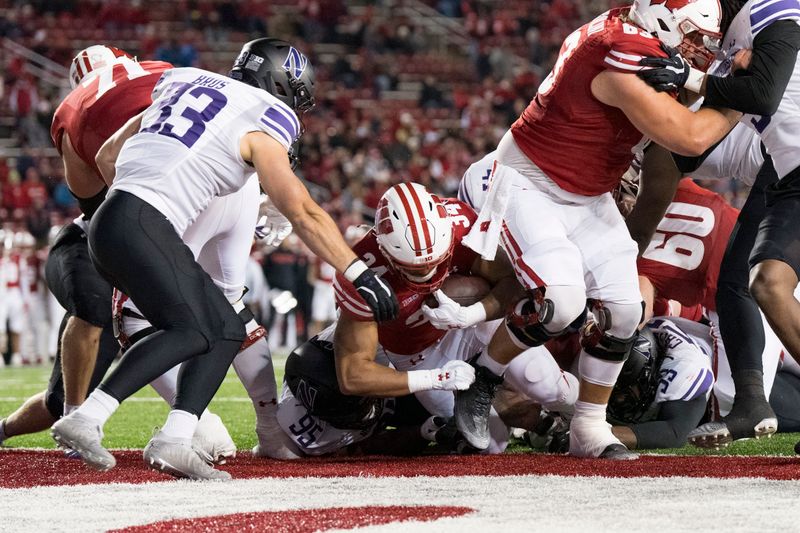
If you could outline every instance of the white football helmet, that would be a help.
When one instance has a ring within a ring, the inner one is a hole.
[[[440,199],[430,193],[421,185],[413,183],[402,183],[391,188],[381,197],[376,210],[375,231],[380,249],[392,267],[401,274],[412,288],[424,293],[432,292],[438,288],[448,274],[449,262],[452,256],[454,246],[453,225]]]
[[[722,10],[719,0],[635,0],[629,12],[630,19],[639,26],[654,35],[667,46],[675,48],[699,70],[706,71],[714,61],[716,53],[720,50]]]
[[[92,45],[79,52],[72,60],[69,73],[71,88],[74,89],[88,73],[108,66],[120,61],[120,57],[135,61],[135,57],[122,50],[112,46],[100,45]]]

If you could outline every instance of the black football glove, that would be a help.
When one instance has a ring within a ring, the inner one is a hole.
[[[382,322],[391,320],[397,317],[399,313],[399,304],[396,296],[391,286],[375,274],[374,271],[364,266],[365,270],[351,281],[363,299],[371,309],[376,322]],[[356,260],[351,267],[363,265],[363,261]],[[347,271],[344,276],[347,277]]]
[[[641,66],[652,67],[638,72],[639,77],[659,92],[674,92],[684,87],[689,77],[691,70],[691,66],[689,62],[681,56],[679,52],[675,49],[662,44],[662,47],[669,57],[665,58],[655,57],[645,57],[638,62]]]

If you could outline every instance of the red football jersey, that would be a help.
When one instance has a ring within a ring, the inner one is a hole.
[[[593,96],[590,88],[594,77],[606,70],[634,74],[642,68],[637,62],[644,56],[665,56],[658,40],[645,31],[622,20],[629,8],[617,8],[604,14],[572,33],[564,42],[553,70],[540,86],[537,94],[520,117],[511,127],[513,137],[520,148],[544,173],[564,190],[587,196],[594,196],[613,190],[632,161],[632,149],[644,138],[621,110],[602,103]]]
[[[675,196],[646,251],[638,261],[638,268],[640,275],[647,277],[657,290],[658,297],[677,301],[686,308],[701,304],[710,310],[715,310],[715,296],[721,262],[731,233],[738,217],[739,211],[730,205],[718,194],[698,186],[688,177],[681,181]]]
[[[391,268],[387,260],[380,250],[373,230],[354,246],[354,250],[359,257],[391,286],[396,293],[400,306],[399,315],[395,320],[379,323],[379,342],[384,349],[397,354],[408,355],[419,353],[439,340],[447,332],[433,327],[423,314],[421,308],[427,294],[422,294],[408,286],[403,277]],[[454,234],[455,244],[449,272],[454,273],[468,274],[478,255],[461,243],[477,217],[468,205],[456,199],[448,199],[443,201],[449,215],[454,221]],[[342,313],[358,321],[373,321],[373,316],[370,309],[352,284],[345,279],[341,274],[337,273],[334,284],[336,302]]]
[[[151,92],[164,71],[174,68],[171,64],[158,61],[144,61],[139,63],[133,62],[125,62],[99,72],[86,85],[82,83],[69,93],[56,110],[51,127],[51,136],[54,144],[60,153],[64,133],[68,134],[73,147],[80,158],[100,175],[95,162],[95,156],[104,142],[130,119],[152,104]]]

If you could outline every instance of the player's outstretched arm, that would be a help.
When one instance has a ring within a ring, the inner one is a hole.
[[[258,174],[261,185],[277,209],[289,220],[300,239],[320,258],[331,265],[347,279],[354,284],[371,309],[377,321],[392,320],[400,309],[392,288],[375,275],[355,254],[348,246],[334,221],[311,197],[299,178],[292,171],[286,149],[276,140],[263,132],[250,132],[243,137],[240,146],[243,159],[252,162]]]
[[[688,401],[676,400],[661,403],[657,420],[641,423],[630,426],[613,426],[612,431],[629,449],[679,448],[686,445],[688,435],[700,422],[705,412],[707,402],[704,394]]]
[[[632,238],[636,241],[639,248],[639,255],[644,253],[675,194],[683,176],[676,166],[671,153],[659,145],[652,144],[645,152],[640,175],[640,184],[635,206],[626,218],[626,223]]]
[[[699,156],[721,139],[732,129],[741,117],[741,113],[727,109],[704,108],[694,113],[665,93],[658,93],[635,75],[609,71],[604,71],[596,76],[592,82],[591,89],[595,98],[607,105],[620,109],[640,132],[668,150],[687,156]]]
[[[464,361],[450,361],[438,369],[403,372],[376,363],[375,359],[378,346],[378,325],[372,321],[356,321],[343,312],[337,322],[334,339],[334,349],[338,382],[341,390],[344,394],[364,396],[387,397],[401,396],[425,390],[465,390],[474,380],[474,368]]]
[[[107,185],[112,185],[116,171],[115,164],[118,156],[125,142],[129,138],[139,131],[144,111],[128,120],[125,125],[116,132],[102,145],[95,158],[95,161]]]

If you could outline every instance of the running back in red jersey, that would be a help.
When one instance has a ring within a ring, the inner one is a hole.
[[[648,278],[657,290],[658,297],[677,301],[686,308],[702,304],[706,309],[715,310],[716,287],[723,255],[739,214],[738,210],[731,206],[718,194],[697,185],[689,178],[684,178],[681,182],[675,196],[646,251],[639,259],[637,265],[640,275]]]
[[[130,119],[141,112],[152,104],[152,90],[165,71],[174,68],[171,64],[159,61],[149,61],[137,62],[131,60],[120,62],[86,76],[85,80],[69,93],[56,110],[51,127],[51,136],[54,144],[60,153],[64,133],[66,133],[79,157],[100,176],[100,172],[95,163],[95,156],[104,142]]]
[[[403,276],[392,268],[378,246],[375,232],[371,231],[352,248],[360,258],[392,287],[396,294],[400,305],[400,311],[396,319],[378,324],[379,343],[382,347],[391,352],[403,355],[419,353],[436,342],[445,335],[446,331],[434,328],[422,312],[421,308],[427,295],[410,287]],[[478,257],[476,253],[462,244],[462,239],[466,236],[477,217],[473,210],[466,204],[456,199],[444,199],[443,203],[453,224],[454,249],[452,259],[447,267],[449,273],[469,274],[472,267]],[[334,283],[336,301],[342,313],[357,321],[371,321],[375,319],[366,304],[352,284],[346,280],[341,274],[337,274]],[[437,268],[443,268],[447,265],[443,264]]]
[[[630,122],[621,110],[601,103],[592,95],[591,84],[596,76],[606,70],[634,75],[642,69],[638,61],[646,56],[666,56],[657,38],[627,21],[628,8],[617,8],[607,12],[570,34],[564,42],[553,70],[540,86],[537,94],[511,129],[514,139],[520,148],[544,173],[564,190],[587,196],[595,196],[613,190],[632,161],[632,149],[642,141],[642,135]]]

